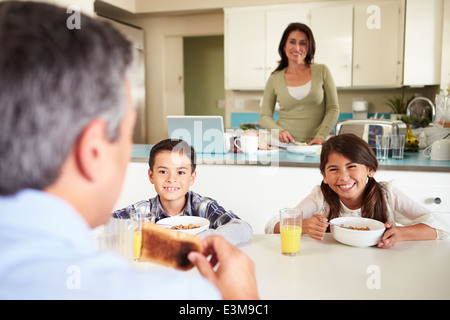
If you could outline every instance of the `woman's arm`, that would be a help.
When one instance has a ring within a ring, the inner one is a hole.
[[[260,123],[262,127],[268,130],[278,130],[280,132],[285,130],[277,124],[273,118],[275,107],[276,102],[275,85],[275,77],[271,76],[267,82],[264,92],[262,106],[260,114]]]
[[[337,92],[335,85],[334,80],[331,73],[328,68],[324,64],[323,77],[323,82],[324,98],[326,103],[325,108],[325,115],[323,120],[319,127],[316,137],[325,140],[337,121],[339,116],[339,104]]]

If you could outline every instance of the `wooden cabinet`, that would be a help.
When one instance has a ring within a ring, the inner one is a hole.
[[[375,1],[355,4],[354,23],[353,80],[353,86],[370,87],[396,87],[402,85],[403,27],[403,5],[401,1],[393,0],[395,1]]]
[[[403,20],[402,16],[403,6],[401,1],[395,0],[391,1],[384,1],[358,2],[343,4],[328,4],[311,9],[311,26],[315,36],[317,47],[315,62],[327,65],[331,70],[337,87],[396,87],[402,85],[403,25]]]
[[[283,5],[263,7],[253,7],[225,9],[225,24],[226,76],[225,83],[226,89],[239,90],[263,90],[266,82],[271,73],[276,67],[279,60],[278,47],[283,31],[290,22],[297,21],[310,25],[316,40],[315,62],[325,64],[330,68],[337,87],[398,87],[402,85],[403,75],[404,0],[365,1],[311,2],[293,5]]]
[[[434,212],[445,212],[450,213],[450,185],[449,183],[450,173],[446,172],[432,172],[389,170],[378,170],[375,177],[379,181],[388,181],[393,180],[398,188],[416,202]]]
[[[440,70],[442,43],[443,21],[443,0],[431,0],[427,1],[419,0],[407,0],[406,5],[405,38],[404,77],[403,84],[412,86],[417,85],[435,85],[440,83]]]
[[[225,89],[235,89],[254,90],[263,88],[265,84],[265,76],[266,70],[265,59],[265,11],[261,10],[249,10],[237,11],[234,10],[230,11],[225,11]]]
[[[293,22],[300,22],[309,25],[309,7],[302,5],[296,5],[281,9],[281,8],[269,10],[266,13],[266,67],[267,65],[266,82],[270,75],[276,68],[281,57],[278,52],[278,47],[284,31],[289,24]]]
[[[347,5],[345,6],[320,7],[311,9],[311,28],[314,34],[316,45],[316,51],[314,61],[317,63],[326,64],[330,70],[337,87],[348,87],[352,86],[352,67],[353,45],[353,6]],[[333,25],[333,28],[328,27]]]
[[[283,32],[290,22],[301,22],[308,24],[309,8],[303,5],[282,6],[257,7],[225,9],[225,89],[230,90],[263,90],[267,80],[270,75],[277,66],[280,59],[278,52],[278,46]]]

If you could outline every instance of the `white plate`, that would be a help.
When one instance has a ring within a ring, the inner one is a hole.
[[[209,228],[210,221],[204,218],[196,216],[175,216],[173,217],[165,218],[160,220],[156,222],[157,225],[161,225],[162,227],[171,228],[172,226],[181,225],[188,226],[186,225],[192,224],[200,227],[193,229],[177,230],[172,231],[179,231],[190,234],[197,234],[206,230]]]
[[[322,146],[320,145],[311,145],[309,146],[288,146],[287,149],[288,152],[301,154],[310,155],[312,155],[310,156],[321,154],[318,151],[322,149]]]
[[[257,154],[267,154],[279,152],[279,149],[270,149],[266,150],[262,149],[258,149]]]

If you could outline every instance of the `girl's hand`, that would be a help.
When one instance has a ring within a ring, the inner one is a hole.
[[[312,238],[318,240],[323,240],[324,235],[328,226],[326,223],[322,222],[323,221],[329,221],[324,216],[317,214],[313,216],[309,219],[307,219],[303,220],[303,233],[309,234],[308,235]]]
[[[399,240],[399,230],[395,225],[388,221],[388,222],[385,223],[385,226],[386,230],[381,240],[377,245],[378,247],[383,248],[390,248],[394,246]]]
[[[283,131],[279,132],[279,141],[283,143],[286,143],[295,142],[295,141],[288,131],[284,130],[286,131]]]

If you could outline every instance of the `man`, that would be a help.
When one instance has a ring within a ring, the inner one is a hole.
[[[130,154],[136,113],[131,103],[130,88],[126,77],[132,58],[130,43],[108,24],[81,15],[80,28],[69,30],[66,25],[68,15],[65,9],[45,4],[21,2],[1,2],[0,7],[0,245],[0,299],[215,299],[256,299],[257,294],[253,263],[238,249],[219,237],[209,237],[204,240],[205,254],[190,253],[189,257],[204,277],[172,270],[139,271],[113,253],[100,251],[91,238],[90,229],[107,222],[121,188]],[[205,255],[213,255],[212,261],[220,261],[218,269],[206,259]]]

